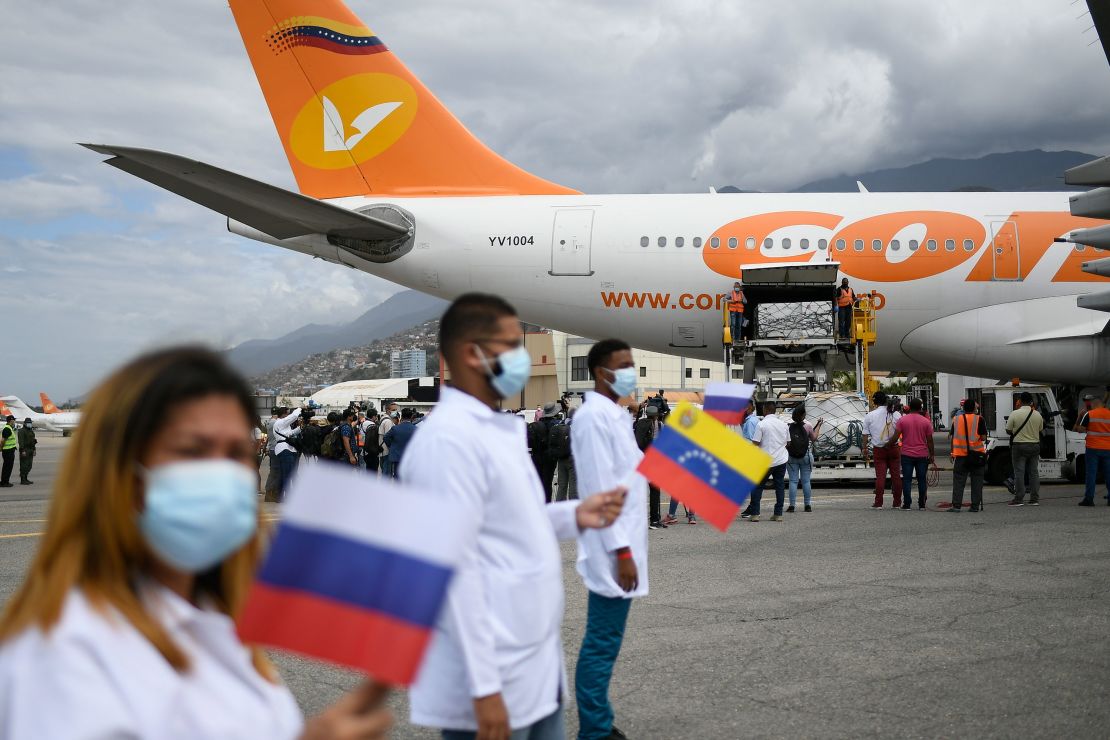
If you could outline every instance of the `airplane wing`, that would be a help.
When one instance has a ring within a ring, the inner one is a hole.
[[[1097,33],[1109,63],[1110,61],[1110,0],[1087,0],[1087,4]]]
[[[353,211],[307,196],[296,193],[203,163],[173,154],[147,149],[87,144],[80,144],[93,151],[112,156],[106,163],[278,239],[284,239],[316,233],[367,240],[395,239],[408,233],[405,227]]]

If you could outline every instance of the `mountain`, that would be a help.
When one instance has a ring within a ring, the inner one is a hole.
[[[871,192],[936,192],[984,190],[1011,191],[1043,191],[1086,190],[1065,185],[1063,179],[1065,170],[1098,158],[1093,155],[1072,151],[1048,152],[1041,150],[998,153],[975,159],[935,159],[909,166],[834,177],[815,181],[797,188],[794,192],[857,192],[856,180],[861,181]]]
[[[366,345],[440,316],[448,305],[446,301],[415,291],[407,290],[393,296],[349,323],[337,325],[309,324],[276,339],[268,340],[249,340],[229,350],[227,354],[229,361],[242,372],[248,375],[260,375],[281,366],[296,362],[310,355],[328,352],[338,349]]]

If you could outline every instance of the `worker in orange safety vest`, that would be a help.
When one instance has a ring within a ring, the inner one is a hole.
[[[971,512],[978,512],[982,510],[982,497],[986,466],[986,448],[987,428],[984,418],[978,413],[975,399],[966,399],[963,405],[963,414],[953,420],[952,426],[953,492],[950,512],[958,512],[962,509],[965,484],[970,476],[971,482]]]
[[[850,286],[847,278],[843,278],[841,284],[837,289],[836,298],[836,304],[839,323],[839,331],[840,337],[845,339],[850,338],[850,330],[852,309],[858,298]]]
[[[1080,506],[1094,506],[1094,500],[1097,475],[1101,470],[1107,489],[1107,502],[1110,506],[1110,409],[1105,408],[1103,397],[1088,393],[1083,399],[1090,404],[1089,409],[1077,423],[1075,431],[1086,434],[1085,463],[1085,489],[1084,498],[1080,501]]]
[[[731,292],[727,298],[727,306],[729,314],[731,341],[736,343],[741,337],[741,331],[745,323],[744,314],[746,307],[746,299],[740,281],[736,281]]]

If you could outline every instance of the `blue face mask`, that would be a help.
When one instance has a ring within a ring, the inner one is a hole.
[[[140,529],[148,545],[157,557],[168,565],[188,573],[201,572],[217,564],[248,541],[257,528],[257,477],[248,467],[230,460],[221,459],[170,463],[145,471],[145,507],[139,518]]]
[[[613,380],[607,382],[610,387],[618,397],[623,398],[629,395],[635,390],[637,381],[637,375],[635,366],[613,370],[606,368],[607,372],[613,376]]]
[[[489,361],[479,348],[479,353],[493,389],[503,398],[518,394],[523,390],[529,381],[532,363],[529,353],[522,345],[495,356],[495,361],[500,371],[495,373]]]

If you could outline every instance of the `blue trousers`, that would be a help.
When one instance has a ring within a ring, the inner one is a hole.
[[[851,331],[851,326],[852,306],[846,307],[838,307],[839,333],[842,338],[846,338],[850,337]]]
[[[1107,490],[1107,498],[1110,499],[1110,450],[1104,450],[1088,448],[1085,451],[1085,500],[1093,501],[1095,495],[1097,474],[1101,468]]]
[[[808,453],[802,458],[788,457],[787,468],[789,479],[789,503],[792,507],[796,505],[796,498],[799,479],[802,485],[804,505],[811,505],[812,490],[811,482],[813,463],[812,454]]]
[[[620,652],[627,619],[632,599],[605,597],[590,591],[588,597],[588,611],[586,628],[576,668],[576,697],[580,724],[578,736],[579,740],[599,740],[609,736],[612,729],[614,713],[610,704],[608,693],[615,662]]]
[[[769,474],[774,484],[776,496],[776,503],[774,509],[774,515],[782,515],[785,495],[785,479],[787,463],[770,468]],[[759,515],[762,496],[767,478],[760,485],[751,495],[750,512],[754,515]]]
[[[730,312],[730,331],[732,340],[734,343],[739,341],[741,337],[741,333],[743,326],[743,314],[739,312]]]
[[[515,729],[509,736],[510,740],[565,740],[565,730],[563,718],[563,709],[561,705],[554,713],[527,727]],[[478,734],[472,731],[442,730],[442,736],[444,740],[474,740]]]
[[[903,496],[903,508],[910,508],[912,497],[911,485],[915,474],[917,478],[918,494],[918,506],[924,506],[927,500],[927,487],[928,457],[912,457],[902,454],[901,461]]]
[[[286,450],[276,455],[279,467],[280,479],[278,501],[283,501],[288,487],[295,471],[299,457],[298,453]]]

